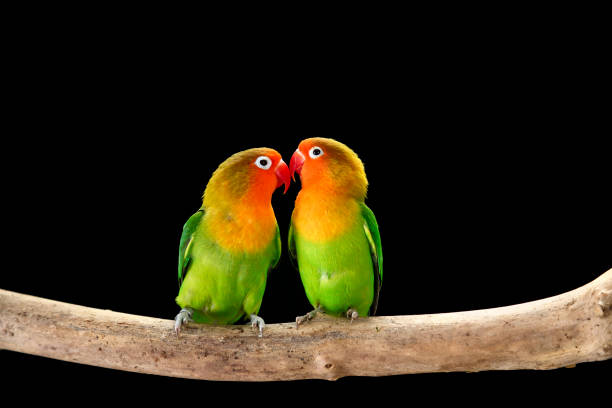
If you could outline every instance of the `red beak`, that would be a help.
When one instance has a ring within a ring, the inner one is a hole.
[[[304,156],[299,149],[294,152],[294,153],[291,158],[290,163],[290,169],[291,177],[295,182],[295,173],[301,174],[301,170],[305,160]]]
[[[277,188],[284,184],[285,188],[283,194],[286,193],[290,185],[291,180],[290,177],[290,173],[288,168],[285,162],[281,159],[275,169],[275,173],[277,178],[277,183],[276,188]]]

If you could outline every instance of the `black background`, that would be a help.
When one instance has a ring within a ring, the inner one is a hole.
[[[590,282],[612,266],[610,223],[610,155],[604,139],[610,137],[609,108],[604,109],[603,58],[596,44],[577,41],[570,36],[531,38],[508,37],[455,39],[451,36],[392,43],[382,41],[348,49],[344,43],[331,44],[330,50],[312,50],[309,39],[264,50],[258,42],[239,37],[227,48],[212,40],[200,43],[142,33],[128,39],[93,34],[82,39],[76,31],[58,29],[54,36],[21,33],[26,45],[11,49],[10,104],[2,153],[6,235],[10,241],[6,255],[14,267],[1,273],[1,288],[87,306],[170,319],[177,313],[177,248],[183,223],[201,204],[201,194],[212,172],[226,157],[245,148],[265,146],[277,149],[287,162],[302,138],[316,136],[333,137],[349,145],[363,160],[370,183],[367,203],[379,220],[384,256],[385,273],[378,314],[383,315],[436,313],[497,307],[556,295]],[[103,384],[116,392],[127,392],[135,399],[153,390],[180,398],[234,390],[247,400],[265,400],[278,389],[290,389],[296,394],[329,390],[341,398],[358,395],[366,387],[386,395],[420,392],[430,386],[440,389],[429,398],[475,399],[484,386],[510,398],[534,391],[539,398],[579,391],[610,375],[610,362],[579,364],[576,368],[542,372],[530,371],[432,374],[381,378],[344,378],[336,382],[302,381],[287,383],[223,383],[175,379],[108,370],[4,351],[0,355],[11,384],[33,383],[57,397]],[[283,241],[281,266],[270,275],[260,315],[269,323],[286,322],[310,310],[297,273],[289,264],[285,243],[288,223],[299,184],[293,184],[286,196],[275,192],[273,202]]]

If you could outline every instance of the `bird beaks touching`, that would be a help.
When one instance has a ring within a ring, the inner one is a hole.
[[[277,183],[276,188],[277,188],[284,184],[285,188],[283,194],[286,193],[290,185],[291,180],[290,176],[290,172],[285,162],[281,159],[275,169],[275,173],[277,178]]]
[[[291,158],[290,163],[290,168],[289,170],[292,178],[294,182],[295,180],[295,173],[301,174],[301,170],[305,160],[304,156],[299,149],[294,152],[294,153]]]

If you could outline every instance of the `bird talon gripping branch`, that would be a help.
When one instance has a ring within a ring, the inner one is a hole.
[[[182,325],[187,323],[193,320],[192,318],[193,314],[193,310],[189,308],[183,308],[175,318],[175,322],[174,329],[177,336],[178,337],[179,337]]]
[[[359,315],[357,311],[351,308],[347,310],[346,317],[351,320],[350,321],[351,323],[356,319],[357,319]]]
[[[265,324],[264,320],[260,317],[254,314],[250,314],[251,323],[251,327],[254,329],[258,329],[259,333],[258,332],[258,337],[263,337],[263,330],[265,326]]]
[[[320,306],[318,304],[316,308],[305,315],[296,317],[296,329],[302,324],[313,319],[320,310]]]

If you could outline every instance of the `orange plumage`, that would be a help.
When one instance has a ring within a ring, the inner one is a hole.
[[[354,152],[344,145],[332,139],[322,138],[312,138],[301,141],[298,150],[308,164],[301,169],[300,176],[302,188],[296,200],[295,208],[292,218],[292,222],[301,235],[310,240],[320,242],[331,240],[346,232],[351,226],[361,210],[358,204],[365,199],[368,183],[362,162]],[[311,149],[320,145],[325,151],[325,155],[316,161],[308,156]]]
[[[277,232],[277,224],[271,202],[271,197],[278,184],[278,180],[273,171],[263,171],[254,164],[255,159],[260,156],[268,156],[273,162],[273,166],[277,165],[282,159],[279,153],[272,149],[264,148],[246,150],[236,154],[224,162],[213,174],[206,188],[203,199],[203,208],[206,208],[207,227],[209,232],[220,246],[229,251],[254,253],[264,249]]]

